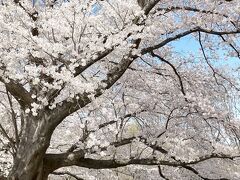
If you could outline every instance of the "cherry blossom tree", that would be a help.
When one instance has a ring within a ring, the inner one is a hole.
[[[98,176],[107,176],[107,174],[97,175],[96,171],[107,172],[110,179],[114,179],[121,173],[129,171],[132,178],[141,179],[135,175],[152,177],[158,179],[240,179],[239,146],[239,130],[238,99],[239,92],[238,67],[227,67],[223,64],[239,58],[239,16],[240,2],[220,0],[194,0],[189,2],[182,0],[150,0],[146,1],[130,0],[72,0],[68,2],[58,1],[46,1],[43,6],[32,6],[32,2],[28,0],[1,1],[0,12],[0,83],[0,113],[1,117],[0,128],[1,135],[0,144],[0,153],[2,177],[15,180],[43,180],[49,177],[67,175],[79,179],[89,179]],[[200,51],[180,54],[173,43],[187,37],[193,39]],[[72,173],[77,168],[81,175]]]

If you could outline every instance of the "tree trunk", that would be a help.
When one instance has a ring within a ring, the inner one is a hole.
[[[48,129],[48,124],[45,118],[43,119],[37,120],[36,118],[32,118],[30,122],[29,118],[26,122],[23,132],[21,136],[19,146],[18,144],[16,155],[14,159],[13,167],[8,177],[8,179],[13,180],[43,180],[47,179],[48,175],[48,174],[45,173],[43,161],[46,151],[49,146],[52,132],[51,133]]]
[[[37,146],[33,146],[29,144],[27,144],[27,145],[18,152],[17,151],[17,156],[14,160],[14,164],[11,172],[9,176],[9,179],[14,180],[43,180],[43,159],[45,152],[45,150],[43,149],[38,149],[38,147]]]

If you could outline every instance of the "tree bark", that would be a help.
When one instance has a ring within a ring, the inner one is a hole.
[[[14,160],[14,165],[11,172],[9,176],[9,179],[14,180],[43,180],[43,159],[45,152],[45,150],[43,149],[37,149],[35,145],[35,147],[29,144],[26,144],[25,148],[21,148],[23,149],[18,152],[17,151],[17,156]]]
[[[52,133],[48,128],[48,123],[50,118],[43,118],[39,119],[35,117],[31,117],[31,119],[26,119],[26,123],[24,127],[23,133],[21,136],[21,140],[17,147],[17,151],[14,160],[13,167],[8,177],[9,180],[43,180],[47,179],[48,175],[44,169],[44,165],[43,162],[46,151],[49,146]]]

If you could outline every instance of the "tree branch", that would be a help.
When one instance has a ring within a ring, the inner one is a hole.
[[[32,102],[34,102],[32,98],[31,97],[30,93],[21,85],[17,83],[12,80],[9,81],[11,82],[6,83],[0,76],[0,81],[4,83],[6,87],[6,90],[11,93],[11,94],[19,103],[23,108],[27,106],[29,106],[30,107]]]
[[[55,127],[60,123],[61,123],[63,119],[72,113],[85,106],[91,102],[92,101],[89,96],[92,94],[86,92],[82,94],[77,95],[81,98],[77,99],[74,99],[74,100],[70,102],[66,101],[63,101],[62,106],[61,105],[57,105],[55,109],[50,112],[53,116],[53,121],[51,122],[51,126]],[[118,79],[120,79],[125,72],[133,61],[133,60],[137,58],[136,56],[132,56],[130,52],[127,58],[123,58],[118,65],[117,65],[108,72],[107,77],[104,81],[103,79],[100,86],[96,89],[94,93],[94,97],[99,97],[105,90],[110,88]]]
[[[155,54],[152,50],[151,54],[153,57],[157,57],[158,59],[167,64],[172,68],[179,81],[181,91],[183,95],[186,95],[184,88],[182,79],[174,65],[159,55]]]
[[[164,177],[164,173],[163,175],[161,167],[162,166],[158,165],[158,170],[160,177],[161,177],[166,180],[170,180],[165,176]]]
[[[107,160],[97,159],[85,158],[82,156],[76,156],[74,152],[72,153],[71,153],[67,156],[62,156],[62,154],[46,154],[45,158],[45,162],[47,166],[53,168],[50,170],[55,170],[62,167],[72,166],[76,166],[94,169],[109,169],[127,166],[130,165],[162,165],[174,167],[179,167],[191,165],[200,163],[207,160],[216,158],[221,159],[229,159],[233,160],[235,158],[240,156],[233,156],[214,154],[204,156],[200,157],[196,160],[188,162],[174,161],[163,160],[159,160],[155,158],[151,158],[131,159],[115,159]],[[54,167],[52,162],[56,162]],[[52,163],[52,166],[48,166],[51,164]]]
[[[17,123],[16,114],[13,108],[12,99],[11,99],[9,94],[8,91],[6,91],[8,100],[9,102],[10,107],[11,111],[11,113],[12,119],[11,117],[13,124],[14,130],[16,143],[18,144],[19,142],[19,137]]]
[[[240,29],[239,29],[235,31],[217,31],[208,29],[204,29],[200,27],[196,27],[191,29],[180,33],[172,37],[168,38],[164,40],[158,44],[145,48],[142,49],[141,52],[142,55],[149,53],[156,49],[158,49],[164,46],[173,41],[181,38],[193,33],[198,32],[203,32],[208,34],[219,35],[235,34],[239,34],[240,33]]]

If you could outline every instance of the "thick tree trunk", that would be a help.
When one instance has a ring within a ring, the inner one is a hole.
[[[13,180],[43,180],[47,179],[48,175],[44,169],[44,165],[43,162],[46,151],[49,146],[52,132],[50,130],[49,132],[48,124],[45,118],[39,120],[35,118],[32,119],[27,121],[24,128],[23,133],[21,137],[20,142],[17,148],[16,157],[15,155],[13,167],[8,177],[8,179]]]
[[[42,148],[38,148],[37,146],[33,146],[29,144],[25,144],[27,145],[23,148],[19,149],[20,150],[17,154],[17,156],[14,160],[14,164],[11,172],[9,175],[9,179],[14,180],[43,180],[43,177],[46,177],[46,175],[44,175],[43,168],[43,159],[45,154],[45,150]]]

